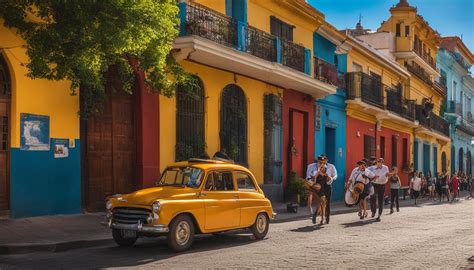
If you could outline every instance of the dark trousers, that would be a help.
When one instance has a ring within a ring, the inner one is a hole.
[[[326,204],[326,218],[329,219],[330,213],[330,206],[332,190],[332,186],[330,185],[326,185],[325,187],[325,191],[324,191],[326,198],[327,203]]]
[[[377,205],[378,203],[379,215],[381,215],[383,210],[384,204],[384,200],[385,184],[377,184],[373,183],[374,189],[374,193],[372,197],[371,195],[370,201],[370,205],[372,214],[375,214],[376,212]]]
[[[391,202],[390,209],[393,210],[394,203],[394,201],[396,205],[396,209],[399,210],[399,189],[391,189]]]

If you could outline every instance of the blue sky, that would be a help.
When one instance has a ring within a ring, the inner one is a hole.
[[[463,40],[467,47],[474,53],[474,0],[408,0],[409,4],[418,8],[418,14],[422,15],[429,24],[443,36],[459,36],[463,35]],[[380,26],[381,22],[389,18],[390,14],[389,9],[399,1],[397,0],[309,0],[307,1],[317,9],[325,14],[327,21],[339,29],[354,28],[358,20],[360,14],[362,14],[362,24],[365,28],[376,29]]]

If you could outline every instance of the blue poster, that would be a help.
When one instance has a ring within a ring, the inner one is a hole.
[[[20,115],[20,149],[30,151],[50,151],[50,121],[49,116],[38,115],[22,113]]]

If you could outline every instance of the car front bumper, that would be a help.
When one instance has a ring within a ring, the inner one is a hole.
[[[136,231],[140,233],[165,233],[169,232],[169,228],[167,226],[163,225],[159,225],[137,224],[125,224],[117,223],[110,221],[106,222],[103,222],[102,224],[112,229],[129,230]]]

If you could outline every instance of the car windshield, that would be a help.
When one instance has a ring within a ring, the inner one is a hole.
[[[171,167],[166,169],[157,185],[175,185],[186,186],[194,188],[198,188],[202,180],[203,171],[200,169],[192,167]]]

